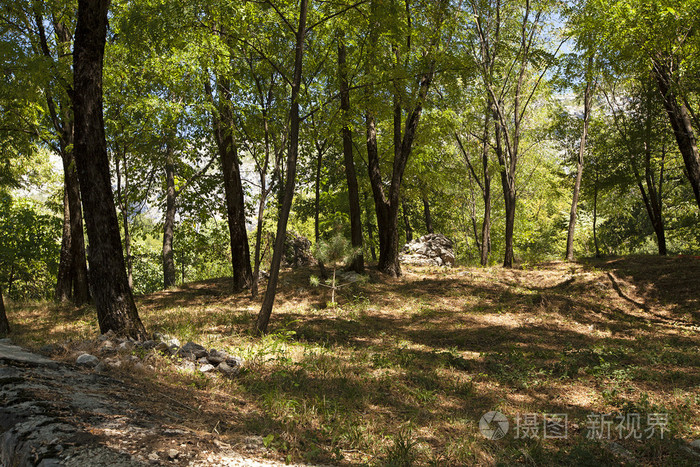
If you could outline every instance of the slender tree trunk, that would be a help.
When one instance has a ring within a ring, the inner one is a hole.
[[[665,108],[669,118],[680,151],[683,157],[686,169],[686,172],[695,196],[696,202],[700,209],[700,157],[698,153],[697,141],[692,126],[692,122],[687,109],[683,103],[679,103],[675,93],[672,88],[672,81],[671,72],[668,67],[657,63],[654,66],[654,72],[656,76],[658,87],[662,95]]]
[[[260,273],[262,233],[264,222],[265,194],[264,195],[265,187],[265,176],[261,175],[261,193],[258,208],[257,224],[254,254],[254,268],[251,286],[251,294],[252,298],[256,298],[258,293],[258,286]]]
[[[284,248],[287,224],[293,200],[296,172],[299,138],[300,119],[299,114],[299,94],[301,86],[304,42],[306,34],[306,24],[308,0],[300,0],[298,29],[296,35],[294,72],[291,89],[290,122],[290,138],[288,150],[286,179],[283,202],[281,208],[277,226],[277,230],[268,285],[258,317],[255,328],[258,333],[265,333],[268,325],[275,299],[280,267]]]
[[[405,232],[406,242],[409,242],[413,240],[413,231],[410,223],[409,214],[409,210],[408,205],[404,199],[402,199],[402,208],[405,228]]]
[[[314,225],[315,243],[318,247],[320,240],[320,202],[321,180],[321,173],[324,148],[325,142],[324,145],[317,145],[317,161],[315,182]],[[324,261],[318,260],[318,264],[321,277],[325,279],[327,276],[327,272],[323,262]]]
[[[10,333],[10,328],[5,309],[2,291],[2,289],[0,286],[0,337],[4,337]]]
[[[172,150],[169,145],[166,148],[165,176],[166,174],[166,209],[164,215],[163,239],[162,254],[163,278],[164,278],[163,287],[165,290],[176,285],[176,270],[174,260],[173,240],[176,210],[176,193],[174,177],[175,173]]]
[[[113,331],[118,335],[129,336],[136,339],[144,339],[148,336],[139,317],[127,279],[116,211],[113,198],[104,130],[102,103],[102,72],[108,13],[109,0],[79,0],[73,59],[74,78],[75,154],[90,247],[90,277],[101,333]]]
[[[434,233],[431,214],[430,209],[429,200],[428,202],[427,196],[423,196],[422,200],[424,209],[424,215],[427,233],[430,234]]]
[[[596,167],[594,183],[593,206],[593,237],[594,241],[595,253],[596,259],[601,257],[597,235],[597,214],[598,192],[598,171]]]
[[[591,83],[589,78],[587,83],[584,95],[584,107],[583,126],[578,155],[577,164],[577,172],[572,200],[567,238],[566,257],[567,261],[574,261],[574,240],[578,203],[584,164],[584,159],[590,114],[591,98]],[[589,58],[589,68],[592,60]]]
[[[81,204],[80,186],[76,169],[75,156],[73,150],[69,148],[64,148],[64,169],[66,172],[66,187],[70,214],[72,271],[73,287],[73,302],[78,306],[90,301],[90,294],[83,228],[83,218]],[[71,128],[70,135],[74,134]],[[72,144],[72,135],[70,141]],[[72,120],[70,124],[72,126]]]
[[[510,187],[510,185],[507,180],[503,180],[504,189],[505,211],[505,250],[503,267],[508,268],[513,268],[514,255],[513,240],[516,203],[516,198],[515,189]],[[502,178],[506,178],[505,174],[502,172]]]
[[[491,226],[491,175],[489,172],[489,148],[488,141],[489,131],[490,115],[488,112],[485,118],[484,136],[484,140],[482,144],[482,160],[483,182],[482,197],[484,205],[484,214],[482,222],[481,240],[480,247],[480,264],[485,267],[488,263],[488,257],[491,251],[491,238],[490,234]]]
[[[72,291],[72,272],[71,241],[70,214],[67,190],[64,182],[64,215],[62,241],[61,246],[59,263],[59,267],[57,275],[57,284],[55,294],[56,301],[61,302],[65,302],[71,299]]]
[[[315,178],[315,187],[314,210],[314,237],[316,245],[318,245],[320,238],[320,203],[321,181],[322,166],[323,156],[323,152],[320,147],[317,150],[317,154]]]
[[[354,271],[361,274],[364,270],[364,258],[362,252],[363,241],[362,234],[361,214],[358,185],[353,156],[352,132],[349,125],[350,113],[350,100],[346,61],[346,49],[344,41],[341,36],[338,40],[338,57],[340,92],[340,106],[343,117],[342,137],[344,161],[348,191],[351,231],[351,243],[353,248],[360,253],[353,260],[350,268]]]
[[[122,189],[122,178],[118,153],[120,152],[117,147],[117,154],[115,157],[115,164],[117,179],[117,202],[121,212],[124,229],[124,245],[126,257],[127,275],[129,286],[133,292],[133,259],[131,253],[131,241],[129,225],[129,220],[126,196],[125,192],[128,192],[128,172],[126,164],[126,157],[124,154],[124,186]]]
[[[231,106],[231,99],[230,82],[222,76],[217,76],[217,84],[219,99],[219,115],[215,124],[216,128],[217,142],[224,179],[225,194],[231,246],[234,290],[239,291],[251,286],[253,279],[250,261],[250,255],[246,225],[245,210],[245,204],[238,156],[233,134],[234,121]]]
[[[370,253],[373,262],[377,260],[374,242],[373,233],[373,225],[371,221],[369,204],[367,192],[364,192],[364,200],[366,216],[366,225],[368,237]]]

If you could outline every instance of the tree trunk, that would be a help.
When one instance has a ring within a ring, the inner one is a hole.
[[[166,185],[166,209],[164,215],[164,224],[162,254],[163,276],[164,280],[163,287],[165,290],[176,285],[176,269],[174,261],[173,239],[176,210],[176,194],[174,178],[175,173],[172,150],[169,145],[166,148],[166,161],[165,165]]]
[[[434,233],[431,214],[430,209],[429,201],[425,195],[422,200],[424,208],[424,215],[427,233],[432,234]]]
[[[118,335],[141,339],[147,338],[145,329],[139,317],[127,279],[116,211],[113,197],[104,130],[102,103],[102,72],[107,24],[109,0],[79,0],[73,59],[74,78],[75,154],[88,236],[90,244],[90,277],[101,333],[113,331]]]
[[[373,225],[371,221],[370,214],[370,210],[368,200],[367,192],[365,190],[364,195],[364,201],[366,216],[366,225],[369,243],[369,247],[371,256],[373,261],[377,260],[373,235]]]
[[[129,226],[129,220],[126,196],[126,192],[128,189],[128,181],[126,161],[126,157],[124,153],[124,186],[122,189],[122,178],[119,160],[119,151],[117,147],[117,153],[115,156],[115,164],[117,179],[117,202],[121,212],[124,231],[124,247],[126,256],[127,274],[129,287],[133,290],[133,259],[131,253],[131,240]]]
[[[598,190],[598,172],[596,168],[594,183],[593,213],[593,237],[594,241],[595,253],[596,258],[601,258],[597,234],[597,212]]]
[[[590,112],[591,98],[591,83],[589,78],[587,83],[584,95],[584,105],[583,128],[580,143],[577,164],[577,172],[572,200],[568,230],[566,253],[566,261],[574,261],[574,240],[578,203],[582,177],[585,152]],[[589,58],[589,67],[591,62]]]
[[[6,314],[2,292],[2,288],[0,286],[0,337],[6,337],[10,332],[10,328],[8,320]]]
[[[352,132],[349,125],[350,113],[350,101],[346,62],[346,49],[343,38],[338,38],[338,57],[340,92],[340,107],[343,118],[342,136],[344,161],[348,191],[351,231],[351,246],[360,253],[354,258],[350,269],[361,274],[364,270],[364,258],[362,253],[363,241],[362,235],[361,212],[359,198],[359,191],[353,156]]]
[[[222,76],[217,76],[217,87],[219,99],[218,117],[215,121],[215,127],[216,139],[223,173],[226,203],[231,247],[234,290],[239,291],[250,287],[253,281],[250,259],[250,253],[246,226],[245,205],[239,162],[233,134],[233,127],[234,123],[231,99],[230,82]]]
[[[65,302],[71,300],[72,290],[72,272],[71,241],[70,214],[67,190],[64,182],[64,215],[62,240],[60,252],[59,267],[57,275],[57,284],[55,294],[55,300],[59,302]]]
[[[482,193],[482,197],[484,204],[484,215],[482,223],[481,241],[480,248],[480,264],[485,267],[488,263],[488,257],[491,251],[491,239],[490,235],[491,225],[491,175],[489,171],[489,143],[490,121],[493,110],[490,98],[488,98],[484,120],[484,125],[482,147],[482,170],[483,176]]]
[[[323,156],[323,152],[321,148],[317,146],[316,174],[315,172],[315,187],[314,210],[314,237],[316,245],[318,245],[320,240],[320,203],[321,181],[322,166]]]
[[[406,242],[409,242],[413,240],[413,233],[412,228],[410,222],[408,205],[405,200],[406,199],[402,199],[402,208],[405,228],[405,232]]]
[[[64,148],[64,169],[67,174],[65,178],[69,204],[71,231],[71,246],[73,290],[73,301],[75,305],[82,305],[90,300],[90,294],[83,228],[83,218],[81,205],[80,186],[76,169],[75,156],[73,150],[69,148]]]
[[[291,89],[290,121],[290,138],[288,150],[286,179],[283,202],[280,211],[268,285],[258,317],[255,328],[258,333],[265,333],[268,325],[275,299],[280,266],[284,248],[287,224],[293,200],[296,172],[299,138],[300,119],[299,114],[299,94],[301,86],[304,42],[306,34],[306,24],[308,0],[300,0],[299,23],[296,35],[294,72]]]
[[[695,196],[696,202],[700,209],[700,158],[694,133],[691,120],[685,105],[679,102],[672,88],[671,77],[671,73],[668,67],[657,63],[654,66],[654,72],[656,76],[659,89],[662,95],[665,108],[669,118],[680,151],[683,157],[686,169],[686,172]]]
[[[512,268],[514,259],[513,236],[514,234],[514,224],[516,205],[516,195],[515,190],[508,181],[505,172],[502,172],[502,181],[504,194],[505,208],[505,213],[506,217],[505,222],[505,250],[503,267],[508,268]]]

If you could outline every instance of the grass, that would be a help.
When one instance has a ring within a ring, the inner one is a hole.
[[[147,328],[236,354],[246,359],[247,371],[233,381],[178,372],[167,358],[153,359],[154,370],[132,376],[179,403],[169,409],[182,412],[182,423],[199,430],[217,433],[233,444],[249,435],[261,435],[267,455],[289,460],[348,465],[696,465],[700,459],[689,451],[688,442],[700,438],[700,261],[690,258],[629,257],[569,264],[551,262],[526,271],[495,268],[413,269],[397,280],[374,275],[368,282],[344,289],[335,308],[324,308],[325,292],[308,288],[309,270],[285,271],[268,335],[259,339],[250,333],[260,301],[228,292],[229,280],[209,280],[137,298],[140,313]],[[15,340],[31,347],[73,339],[72,349],[97,336],[93,310],[38,303],[13,305],[8,313],[16,331]],[[667,413],[670,421],[663,439],[587,439],[588,415],[639,413],[645,428],[648,414]],[[519,415],[567,413],[567,439],[516,439],[514,425]],[[507,415],[511,425],[508,434],[498,442],[485,439],[478,430],[480,416],[493,409]]]

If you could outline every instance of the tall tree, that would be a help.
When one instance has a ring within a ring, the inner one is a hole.
[[[485,88],[493,108],[494,118],[495,152],[499,165],[505,205],[505,249],[503,267],[512,267],[514,259],[513,243],[517,195],[517,172],[523,153],[521,146],[527,113],[542,80],[558,52],[548,53],[541,42],[544,29],[543,24],[551,7],[551,2],[526,0],[509,4],[498,2],[486,4],[475,0],[470,2],[475,21],[476,55]],[[539,76],[533,74],[533,67],[540,71]],[[496,66],[493,57],[500,52]]]
[[[10,328],[6,313],[2,292],[2,288],[0,286],[0,337],[4,337],[10,333]]]
[[[412,150],[420,117],[435,75],[436,57],[443,33],[442,27],[447,15],[448,1],[442,0],[436,4],[426,5],[422,12],[425,27],[429,32],[423,38],[426,42],[420,45],[421,54],[416,63],[411,63],[417,48],[413,41],[419,35],[415,29],[417,12],[407,2],[401,16],[394,19],[402,24],[390,30],[387,35],[390,41],[386,50],[390,50],[392,55],[389,59],[394,64],[392,84],[393,104],[393,153],[392,170],[388,192],[382,175],[377,138],[377,110],[369,101],[365,114],[365,119],[369,178],[375,203],[380,249],[378,269],[393,277],[400,276],[398,216],[400,205],[400,193],[404,172]],[[368,75],[372,76],[373,61],[381,48],[379,43],[382,17],[386,12],[380,11],[378,2],[371,2],[368,62]],[[411,83],[408,87],[416,93],[409,102],[409,91],[400,88],[405,85],[400,76],[403,71],[419,76],[416,90]],[[410,65],[415,65],[416,69],[408,71]],[[396,5],[390,5],[397,14]],[[370,93],[373,87],[368,87]]]
[[[361,253],[354,257],[351,267],[356,273],[362,273],[364,269],[364,258],[361,252],[363,243],[361,213],[359,197],[359,190],[354,162],[352,132],[350,125],[350,95],[347,65],[347,52],[343,32],[338,34],[338,70],[340,93],[340,106],[343,124],[341,132],[342,138],[345,169],[348,191],[351,234],[351,243],[353,248]]]
[[[112,191],[103,120],[102,73],[108,18],[109,0],[79,0],[73,55],[74,86],[73,105],[75,124],[75,156],[90,247],[89,260],[91,281],[100,329],[104,333],[111,330],[117,334],[139,339],[146,339],[146,331],[139,317],[127,279],[117,217]]]
[[[286,235],[287,224],[293,200],[296,172],[299,138],[300,117],[299,112],[299,95],[302,82],[302,71],[304,52],[304,43],[306,35],[306,25],[308,9],[308,0],[300,0],[298,22],[295,32],[295,53],[293,77],[291,83],[291,93],[289,119],[290,125],[290,134],[287,158],[287,166],[283,201],[280,209],[268,284],[261,308],[256,323],[255,328],[258,333],[266,332],[275,299],[277,284]]]
[[[566,261],[574,261],[574,239],[577,215],[578,204],[584,165],[584,159],[590,116],[592,96],[592,78],[591,74],[592,70],[593,56],[590,55],[588,61],[586,84],[583,99],[584,108],[583,111],[583,124],[576,166],[577,170],[572,199],[567,236]]]

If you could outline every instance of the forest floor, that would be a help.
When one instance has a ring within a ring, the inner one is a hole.
[[[310,269],[284,270],[268,336],[260,338],[250,333],[262,299],[229,292],[230,279],[204,281],[136,298],[146,328],[243,357],[246,370],[233,380],[180,371],[169,358],[156,359],[151,370],[119,369],[112,375],[164,396],[147,400],[151,411],[174,414],[184,428],[221,440],[234,448],[256,440],[256,457],[333,465],[699,465],[700,453],[700,259],[691,257],[622,257],[573,263],[551,262],[527,269],[477,268],[405,268],[403,277],[391,280],[372,271],[369,281],[343,288],[336,307],[327,307],[328,291],[309,286]],[[31,348],[70,341],[68,350],[88,348],[98,334],[94,309],[40,303],[12,305],[7,313],[14,327],[13,342]],[[504,414],[510,425],[503,439],[489,440],[480,430],[480,418],[490,410]]]

